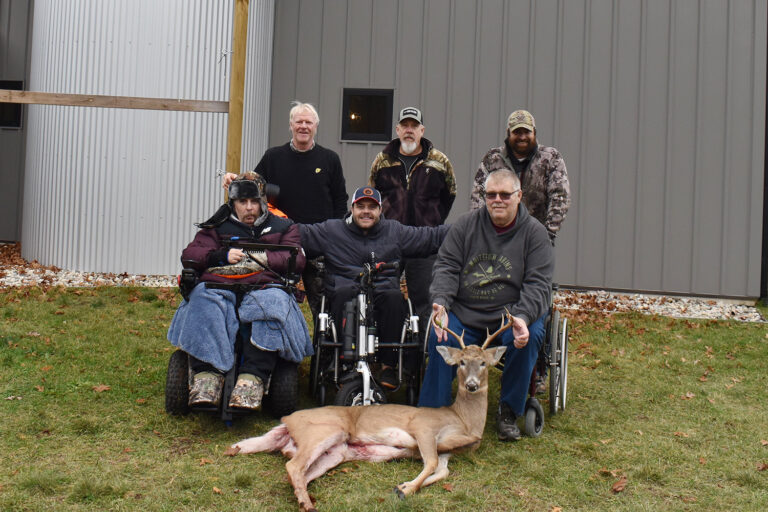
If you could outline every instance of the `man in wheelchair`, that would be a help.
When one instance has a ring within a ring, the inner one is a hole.
[[[300,225],[302,245],[310,258],[324,256],[326,271],[324,283],[331,314],[339,326],[343,318],[344,304],[357,295],[359,287],[356,281],[365,264],[400,262],[405,257],[424,257],[436,253],[448,229],[445,225],[434,227],[420,227],[406,226],[396,221],[383,219],[381,211],[381,196],[378,190],[371,187],[360,187],[354,193],[349,214],[343,219],[332,219],[318,224]],[[379,340],[383,343],[396,343],[400,338],[400,331],[405,313],[403,297],[400,291],[399,271],[389,270],[377,275],[373,294],[375,319],[378,327]],[[382,349],[380,360],[382,367],[378,383],[391,390],[397,386],[396,366],[397,354],[391,349]],[[403,363],[408,370],[413,370],[418,363],[418,356],[414,354],[413,360]]]
[[[487,330],[494,332],[506,309],[513,317],[513,327],[502,334],[501,343],[508,347],[501,382],[501,393],[497,419],[498,437],[502,440],[518,440],[521,435],[516,419],[524,414],[531,375],[545,335],[545,321],[549,308],[554,261],[553,250],[545,227],[530,215],[523,204],[520,180],[512,170],[502,169],[490,173],[485,181],[485,208],[474,210],[460,217],[452,227],[439,251],[430,292],[436,323],[458,334],[465,333],[464,344],[483,342]],[[445,342],[458,346],[443,329],[432,328],[428,338],[429,360],[420,395],[419,406],[439,407],[451,404],[451,384],[456,372],[436,352],[436,343]]]
[[[218,407],[221,398],[225,373],[235,365],[234,342],[241,322],[251,323],[250,340],[243,339],[240,365],[235,386],[230,396],[229,407],[245,409],[260,409],[265,386],[280,357],[297,362],[312,353],[311,341],[302,315],[294,298],[279,287],[288,271],[301,272],[306,258],[300,249],[292,256],[289,250],[255,250],[247,246],[252,243],[300,247],[299,227],[291,221],[274,215],[268,211],[264,180],[257,173],[244,173],[232,182],[229,188],[229,202],[221,207],[209,220],[198,225],[201,229],[182,253],[181,259],[184,269],[193,269],[197,275],[197,283],[179,307],[172,321],[168,334],[169,341],[189,355],[189,368],[193,376],[189,396],[189,406]]]

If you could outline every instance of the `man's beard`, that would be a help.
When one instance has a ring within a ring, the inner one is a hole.
[[[401,143],[401,148],[403,153],[409,155],[415,152],[419,144],[418,142],[412,141],[404,141],[402,142]]]

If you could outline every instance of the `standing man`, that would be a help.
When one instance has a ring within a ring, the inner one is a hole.
[[[484,207],[484,199],[482,195],[484,182],[489,173],[502,168],[513,169],[522,182],[523,201],[530,214],[545,226],[553,244],[570,205],[570,190],[566,167],[562,156],[556,148],[538,145],[536,137],[536,129],[534,117],[527,110],[516,110],[508,116],[506,138],[503,146],[490,149],[483,158],[477,171],[470,200],[472,209]]]
[[[288,143],[267,149],[255,170],[270,184],[278,185],[280,189],[275,206],[296,223],[313,224],[332,218],[341,218],[346,214],[348,197],[340,159],[337,153],[318,144],[314,141],[319,123],[319,115],[312,104],[293,101],[289,116],[289,126],[292,137]],[[308,261],[302,277],[311,310],[316,316],[322,289],[316,261]],[[229,173],[224,178],[225,189],[236,175]]]
[[[437,226],[444,223],[450,211],[456,195],[456,182],[453,168],[447,156],[433,147],[433,143],[423,137],[425,129],[421,111],[413,106],[401,109],[395,130],[398,138],[394,139],[377,155],[372,164],[368,184],[381,192],[383,202],[382,209],[385,218],[398,221],[404,225],[417,226]],[[425,258],[407,259],[405,270],[408,294],[421,321],[420,331],[425,332],[427,319],[430,313],[429,288],[436,254]]]
[[[433,312],[438,323],[456,333],[464,333],[465,345],[483,343],[488,331],[493,333],[506,310],[512,315],[512,329],[501,333],[501,343],[507,347],[503,372],[497,422],[498,435],[500,440],[518,440],[521,435],[516,420],[523,415],[531,375],[545,334],[544,322],[548,312],[554,263],[553,250],[545,228],[531,216],[521,201],[524,196],[516,173],[509,169],[500,169],[488,175],[484,185],[485,208],[473,210],[461,216],[452,226],[439,251],[430,293],[433,298]],[[451,384],[456,372],[441,359],[436,350],[437,343],[445,342],[458,346],[442,329],[431,329],[428,338],[429,358],[418,406],[439,407],[451,404]]]

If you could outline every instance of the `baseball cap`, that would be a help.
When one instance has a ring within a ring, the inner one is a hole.
[[[420,110],[414,107],[407,107],[400,110],[398,122],[402,122],[405,119],[412,119],[416,120],[419,124],[423,124],[423,119],[422,114]]]
[[[520,127],[526,128],[531,131],[535,131],[535,120],[531,113],[525,110],[516,110],[509,115],[507,123],[508,131],[511,132]]]
[[[372,199],[379,205],[381,205],[381,197],[380,193],[377,189],[370,187],[367,186],[363,187],[359,187],[354,193],[352,202],[353,204],[360,200],[365,198]]]

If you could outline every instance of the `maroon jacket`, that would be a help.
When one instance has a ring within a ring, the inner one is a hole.
[[[201,280],[208,282],[253,284],[264,284],[278,282],[278,278],[271,272],[265,271],[244,277],[240,276],[222,276],[206,272],[207,268],[228,265],[227,258],[228,247],[223,242],[237,236],[243,241],[270,244],[290,245],[300,248],[300,234],[297,225],[288,219],[281,218],[269,213],[265,218],[261,218],[252,227],[242,223],[230,216],[217,226],[201,229],[190,244],[183,251],[181,256],[182,264],[185,268],[192,268],[201,273]],[[267,266],[282,276],[288,271],[290,252],[286,251],[267,251]],[[301,249],[296,257],[295,272],[301,274],[305,264],[305,253]]]

